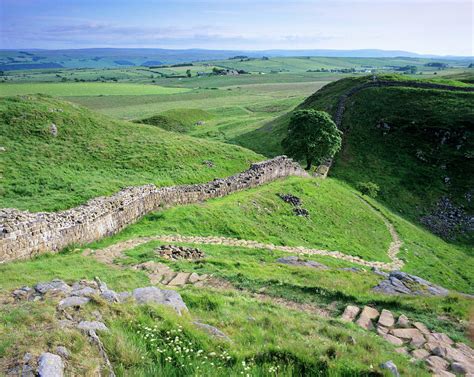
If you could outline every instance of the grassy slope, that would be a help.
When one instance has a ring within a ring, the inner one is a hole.
[[[92,197],[114,193],[124,186],[152,183],[159,185],[202,182],[229,175],[247,168],[250,162],[264,159],[263,157],[242,148],[166,132],[156,127],[113,120],[72,104],[51,98],[34,96],[7,98],[0,100],[0,125],[2,130],[0,144],[6,148],[6,152],[2,152],[3,183],[0,207],[13,207],[32,210],[59,210],[79,204]],[[54,137],[48,132],[52,122],[57,126],[58,136]],[[216,164],[213,169],[203,164],[203,160],[211,160]]]
[[[474,122],[474,113],[472,109],[473,93],[457,93],[439,90],[427,90],[407,88],[371,88],[358,93],[349,100],[343,122],[346,132],[343,151],[337,155],[331,174],[354,185],[360,181],[373,181],[382,188],[381,198],[387,205],[414,220],[418,220],[442,195],[449,195],[472,212],[472,205],[463,197],[473,185],[474,173],[467,157],[472,151],[472,129]],[[254,131],[237,137],[235,141],[239,144],[268,156],[282,154],[281,141],[285,136],[289,115],[283,115]],[[352,87],[370,78],[346,78],[327,85],[303,102],[301,107],[321,109],[334,114],[339,96]],[[382,119],[391,126],[391,131],[385,135],[376,126]],[[442,136],[435,136],[440,131],[449,131],[451,135],[447,142],[441,146]],[[460,86],[467,84],[450,80],[436,80],[442,83]],[[383,78],[394,80],[409,80],[404,77],[391,75]],[[428,161],[422,161],[415,155],[420,149]],[[444,184],[444,177],[449,177],[452,182],[448,185]]]
[[[137,121],[135,122],[157,126],[168,131],[184,133],[189,133],[196,126],[196,122],[209,120],[213,118],[213,114],[200,109],[194,109],[185,108],[181,109],[174,109],[165,111],[157,115]]]

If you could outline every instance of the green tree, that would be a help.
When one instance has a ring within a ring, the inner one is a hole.
[[[189,69],[187,69],[186,74],[189,79],[192,75],[191,70]]]
[[[307,163],[306,169],[310,169],[313,162],[318,163],[322,162],[324,159],[333,157],[341,147],[342,139],[342,133],[331,118],[329,114],[323,111],[309,110],[298,110],[293,113],[288,128],[288,134],[282,142],[285,153],[291,157],[300,160],[305,159]]]

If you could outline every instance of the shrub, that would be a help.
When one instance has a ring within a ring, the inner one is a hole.
[[[359,182],[357,185],[358,190],[363,194],[373,198],[377,197],[378,194],[380,190],[380,187],[376,184],[372,182]]]

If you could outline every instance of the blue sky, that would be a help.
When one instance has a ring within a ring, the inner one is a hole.
[[[462,55],[473,55],[473,2],[469,0],[331,0],[161,0],[0,0],[0,48],[47,48],[51,49],[97,47],[130,47],[230,49],[352,49],[375,48],[390,50],[406,50],[420,53]]]

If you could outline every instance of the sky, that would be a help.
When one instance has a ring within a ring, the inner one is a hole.
[[[35,48],[58,49],[102,47],[135,47],[184,49],[191,48],[238,50],[295,49],[367,49],[402,50],[426,54],[474,56],[473,37],[474,1],[469,0],[245,0],[0,0],[0,49],[20,49]]]

